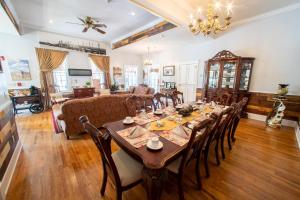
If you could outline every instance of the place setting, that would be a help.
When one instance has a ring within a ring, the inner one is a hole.
[[[152,138],[157,136],[156,134],[138,125],[137,126],[129,127],[129,128],[118,131],[117,132],[120,136],[133,146],[136,148],[139,148],[147,144],[148,140]]]
[[[181,125],[169,131],[164,131],[159,135],[162,137],[180,146],[182,146],[186,144],[189,140],[190,136],[192,132],[192,130],[184,126]]]

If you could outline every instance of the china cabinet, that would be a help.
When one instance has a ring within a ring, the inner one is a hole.
[[[231,102],[235,102],[241,99],[246,96],[249,97],[249,89],[251,77],[251,74],[253,67],[254,58],[237,56],[230,52],[225,50],[223,50],[217,54],[211,59],[206,62],[205,71],[205,77],[204,96],[208,99],[212,99],[218,94],[225,92],[231,94],[232,96]]]

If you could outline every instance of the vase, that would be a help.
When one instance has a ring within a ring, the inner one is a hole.
[[[288,92],[288,88],[289,84],[278,84],[278,89],[277,93],[281,96],[285,96]]]

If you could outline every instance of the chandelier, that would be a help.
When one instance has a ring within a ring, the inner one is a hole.
[[[150,47],[148,47],[148,50],[147,57],[144,61],[144,66],[148,66],[152,65],[152,60],[151,60],[149,55]]]
[[[232,16],[231,18],[232,8],[232,3],[228,3],[227,6],[222,6],[220,2],[218,0],[214,5],[210,2],[208,5],[206,16],[205,17],[202,13],[202,9],[198,8],[195,18],[193,14],[190,15],[190,22],[189,27],[192,33],[196,35],[200,33],[205,34],[203,35],[207,36],[211,34],[216,34],[222,31],[226,31],[231,23]],[[219,13],[221,9],[221,8],[226,7],[226,17],[224,17],[224,21],[225,22],[221,23]]]

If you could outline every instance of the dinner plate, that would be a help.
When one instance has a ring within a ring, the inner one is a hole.
[[[146,145],[147,147],[148,148],[152,150],[159,150],[163,148],[163,144],[160,140],[157,146],[152,146],[152,144],[151,140],[149,140]]]
[[[134,119],[132,119],[128,121],[127,120],[123,120],[123,124],[127,125],[132,124],[134,123]]]
[[[202,104],[205,103],[201,101],[197,101],[196,104]]]
[[[163,111],[154,111],[154,114],[158,115],[162,115],[163,113]]]

